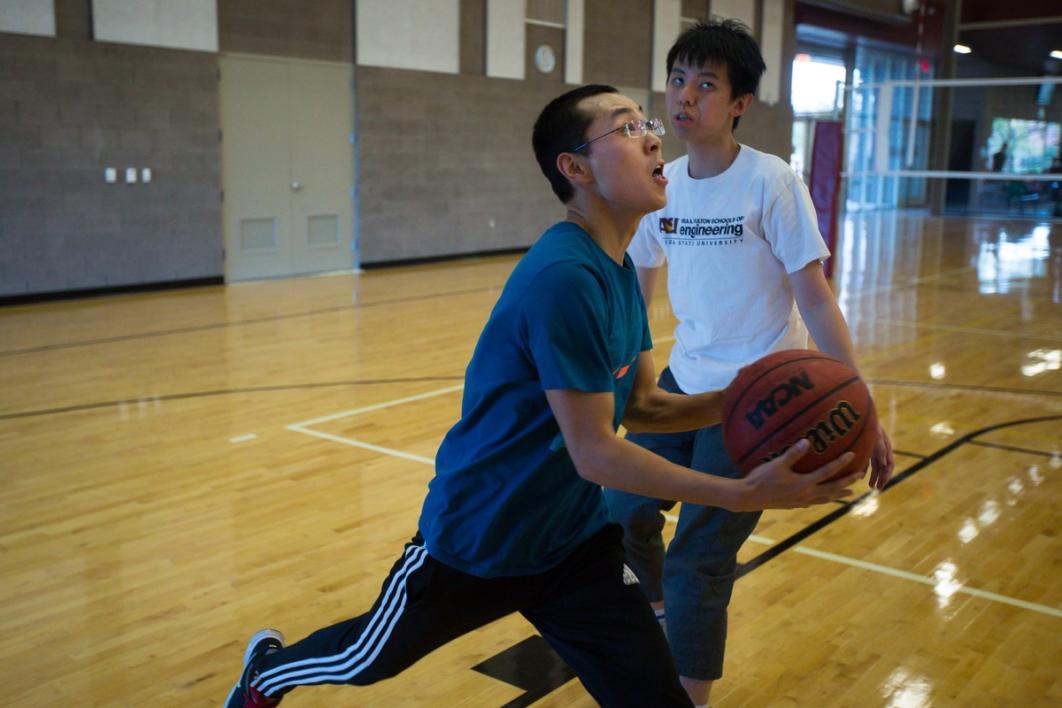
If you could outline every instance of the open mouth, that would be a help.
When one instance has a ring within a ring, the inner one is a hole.
[[[667,178],[663,174],[664,167],[663,163],[659,163],[652,172],[652,176],[653,180],[660,184],[666,185],[668,182]]]
[[[684,112],[680,112],[673,117],[674,124],[684,124],[691,123],[693,119],[688,113]]]

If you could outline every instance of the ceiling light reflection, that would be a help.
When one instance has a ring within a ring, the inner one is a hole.
[[[945,378],[946,372],[946,366],[942,363],[938,362],[930,365],[929,370],[930,376],[935,380],[939,380]]]
[[[979,531],[976,525],[971,519],[968,518],[964,520],[963,525],[959,532],[958,537],[963,544],[967,544],[979,535]]]
[[[946,422],[939,422],[930,427],[930,432],[936,435],[946,436],[955,434],[954,429]]]
[[[932,683],[923,676],[907,672],[904,668],[898,668],[888,677],[882,687],[882,693],[884,698],[888,699],[887,708],[927,708],[931,703]]]
[[[878,498],[881,493],[877,490],[872,490],[865,498],[852,507],[851,515],[859,517],[866,517],[875,513],[879,507],[879,503]]]
[[[1028,377],[1036,376],[1047,371],[1054,371],[1062,368],[1062,350],[1057,350],[1037,349],[1027,354],[1027,356],[1032,362],[1021,367],[1022,374]]]
[[[956,579],[957,566],[951,561],[944,561],[933,572],[932,576],[936,581],[934,587],[934,591],[938,598],[938,606],[943,609],[947,607],[952,596],[963,587],[963,584]]]
[[[998,502],[994,499],[989,499],[983,503],[977,518],[983,528],[997,521],[1000,515],[1000,508]]]
[[[1044,477],[1040,473],[1037,465],[1033,465],[1029,467],[1027,474],[1029,479],[1034,486],[1039,486],[1044,481]]]

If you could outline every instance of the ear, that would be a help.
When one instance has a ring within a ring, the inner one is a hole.
[[[575,153],[567,152],[563,152],[558,155],[556,162],[556,166],[559,172],[574,185],[579,184],[588,184],[593,182],[593,174],[587,160],[582,156]]]
[[[731,117],[738,117],[744,114],[751,104],[754,99],[753,94],[749,93],[741,96],[734,100],[731,106],[730,111]]]

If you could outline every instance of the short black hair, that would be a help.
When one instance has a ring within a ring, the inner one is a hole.
[[[573,89],[550,101],[540,113],[534,125],[532,137],[532,144],[536,159],[555,193],[562,203],[567,203],[574,195],[574,190],[570,182],[561,174],[556,165],[557,157],[562,153],[571,151],[585,142],[587,130],[595,117],[578,109],[577,104],[585,98],[606,93],[619,93],[612,85],[592,84]]]
[[[680,61],[691,65],[702,66],[709,62],[726,64],[732,99],[748,94],[755,95],[760,80],[766,68],[760,49],[748,26],[734,19],[700,22],[681,33],[668,53],[666,63],[668,76],[670,76],[675,63]],[[733,121],[733,128],[737,127],[740,116]]]

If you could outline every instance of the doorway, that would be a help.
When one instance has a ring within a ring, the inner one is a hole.
[[[349,64],[232,54],[220,57],[221,137],[223,199],[222,204],[226,281],[289,276],[350,269],[356,266],[352,250],[353,236],[354,163],[353,144],[354,109],[353,66]]]

